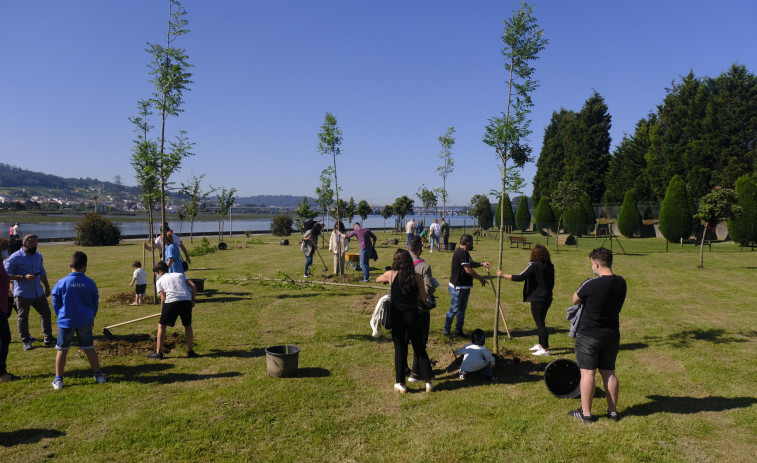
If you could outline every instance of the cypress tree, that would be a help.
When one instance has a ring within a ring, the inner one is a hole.
[[[694,221],[693,216],[695,212],[687,192],[686,184],[680,176],[674,175],[669,184],[661,205],[659,221],[659,228],[664,237],[670,242],[676,242],[690,237],[694,226]]]
[[[531,221],[531,216],[528,203],[528,198],[522,195],[520,200],[515,217],[516,224],[516,228],[523,231],[527,231],[530,227]]]
[[[757,184],[746,174],[735,181],[735,189],[738,196],[738,200],[737,204],[741,206],[743,211],[741,217],[737,219],[728,218],[728,231],[731,238],[737,243],[752,242],[757,241]]]
[[[494,223],[498,226],[501,216],[501,209],[503,204],[505,205],[504,214],[504,221],[503,226],[512,228],[515,227],[515,217],[512,209],[512,205],[509,196],[505,194],[504,201],[500,200],[497,206],[494,218]]]
[[[542,196],[535,211],[535,222],[537,230],[543,234],[547,234],[543,231],[546,229],[554,229],[556,224],[555,216],[550,202],[546,196]]]
[[[580,198],[580,202],[584,212],[584,220],[586,224],[587,229],[594,230],[596,223],[596,219],[595,212],[588,195],[584,193]]]
[[[537,171],[533,179],[533,195],[532,199],[537,205],[542,195],[546,196],[557,187],[558,183],[562,180],[565,173],[565,154],[567,150],[564,133],[566,129],[576,118],[576,112],[561,108],[559,112],[554,111],[549,124],[545,130],[542,147],[536,163]]]
[[[633,235],[641,229],[642,222],[642,218],[638,210],[636,193],[634,189],[631,189],[626,192],[617,221],[618,228],[621,234],[629,238],[633,237]]]

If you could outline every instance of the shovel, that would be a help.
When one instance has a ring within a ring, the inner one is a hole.
[[[498,304],[498,311],[502,320],[509,339],[511,339],[511,336],[504,316],[500,304]],[[489,282],[496,300],[496,291],[493,286],[492,277],[490,272],[488,268],[487,270],[488,275],[489,279]]]
[[[151,315],[128,321],[109,326],[103,327],[103,334],[105,338],[111,341],[117,339],[110,331],[110,329],[128,324],[139,321],[160,316],[162,313],[157,313]]]

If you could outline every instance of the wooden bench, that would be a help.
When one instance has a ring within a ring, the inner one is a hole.
[[[682,249],[684,244],[691,244],[695,245],[695,247],[699,246],[701,243],[702,245],[701,240],[697,239],[683,239],[682,237],[681,242]],[[711,252],[711,244],[712,244],[711,240],[706,240],[705,238],[704,243],[704,245],[709,247],[709,251]]]
[[[746,241],[741,243],[740,250],[739,249],[740,253],[744,248],[748,247],[753,251],[756,246],[757,248],[757,242],[752,242]]]
[[[526,246],[530,249],[532,243],[527,240],[527,238],[520,236],[509,236],[510,243],[510,247],[517,247],[515,248],[521,247],[525,250]]]
[[[361,270],[360,264],[359,253],[352,253],[349,252],[345,253],[345,260],[355,271]]]

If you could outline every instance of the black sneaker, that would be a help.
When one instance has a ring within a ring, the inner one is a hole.
[[[498,381],[498,378],[496,376],[492,376],[488,378],[489,381],[493,383]]]
[[[456,337],[465,337],[465,335],[463,331],[456,331],[455,334]]]
[[[153,353],[147,355],[147,358],[154,359],[162,360],[164,358],[162,353],[155,352],[151,352]]]
[[[607,417],[611,420],[615,422],[618,422],[621,418],[618,412],[608,412]]]
[[[187,358],[197,358],[200,356],[193,350],[191,350],[187,352]]]
[[[450,332],[445,330],[444,332],[443,330],[443,335],[447,337],[450,337],[451,335],[451,333]]]
[[[43,342],[43,347],[48,348],[56,346],[57,342],[52,340],[48,340]]]
[[[568,415],[572,416],[584,423],[590,423],[594,421],[594,417],[593,415],[589,415],[587,416],[583,414],[582,409],[583,408],[579,408],[579,409],[568,412]]]
[[[24,351],[28,351],[33,349],[31,342],[26,342],[24,343],[23,344],[23,349]]]

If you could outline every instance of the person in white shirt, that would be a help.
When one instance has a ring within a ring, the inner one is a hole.
[[[136,284],[135,291],[135,301],[131,305],[138,305],[143,303],[146,290],[147,282],[147,275],[140,261],[134,261],[133,264],[134,271],[133,272],[133,277],[128,287],[130,287]]]
[[[438,219],[434,219],[434,221],[429,228],[430,228],[431,248],[430,252],[434,252],[434,244],[436,242],[437,252],[441,252],[440,240],[441,232],[441,228]]]
[[[465,379],[468,374],[483,370],[487,379],[493,382],[497,381],[497,377],[493,375],[493,368],[495,360],[489,350],[484,346],[485,340],[485,333],[480,329],[475,329],[472,334],[472,343],[454,351],[455,358],[464,355],[459,374],[460,379]]]
[[[158,328],[156,352],[151,353],[146,357],[160,360],[164,358],[162,349],[165,342],[166,332],[166,326],[173,327],[177,319],[180,318],[185,329],[185,338],[187,345],[187,358],[194,358],[198,356],[193,349],[192,311],[196,295],[196,288],[193,282],[182,273],[168,273],[168,267],[166,263],[161,261],[152,270],[157,274],[156,289],[160,294],[162,305],[161,315]]]
[[[173,244],[176,244],[183,253],[185,258],[184,260],[187,264],[191,264],[191,259],[186,248],[183,244],[181,239],[178,235],[174,234],[172,229],[170,229],[167,223],[164,223],[164,227],[161,227],[161,233],[164,228],[168,231],[166,233],[171,235],[173,240]],[[159,233],[152,244],[145,242],[143,245],[145,249],[150,250],[158,250],[162,258],[164,257],[163,255],[164,249],[162,237]]]

